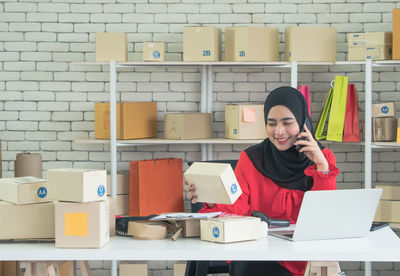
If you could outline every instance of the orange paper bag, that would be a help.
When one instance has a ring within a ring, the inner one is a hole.
[[[130,216],[145,216],[153,214],[158,214],[168,212],[184,212],[183,188],[182,159],[172,159],[160,159],[136,161],[130,162],[129,213]]]
[[[348,84],[346,108],[343,137],[343,142],[359,142],[360,140],[359,118],[358,105],[357,92],[354,84]]]

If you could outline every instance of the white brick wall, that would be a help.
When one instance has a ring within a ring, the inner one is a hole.
[[[392,31],[391,12],[393,8],[400,8],[400,2],[393,0],[334,0],[117,0],[61,0],[53,1],[31,0],[13,0],[0,3],[0,137],[3,141],[3,176],[13,177],[14,162],[16,154],[23,151],[41,152],[45,177],[47,168],[65,167],[110,168],[108,146],[79,144],[72,142],[78,138],[92,137],[94,133],[94,103],[108,101],[109,75],[107,66],[76,66],[70,62],[95,60],[95,32],[127,32],[128,38],[129,60],[142,60],[142,41],[162,41],[166,43],[166,60],[182,60],[182,28],[187,25],[211,25],[223,28],[235,25],[265,25],[279,28],[281,41],[280,48],[282,56],[285,27],[293,25],[321,24],[338,27],[338,60],[345,60],[347,51],[346,33],[351,32],[376,31]],[[188,67],[150,68],[143,67],[121,71],[118,75],[118,101],[158,101],[158,128],[162,136],[163,122],[164,112],[199,111],[201,80],[199,68]],[[288,70],[272,70],[265,68],[214,67],[214,120],[213,129],[216,136],[224,137],[224,104],[233,102],[264,101],[266,93],[279,86],[290,84],[290,74]],[[348,74],[350,82],[356,83],[359,92],[360,108],[364,111],[364,72],[361,66],[310,67],[299,67],[299,84],[310,84],[314,119],[318,118],[323,98],[328,88],[328,83],[336,75]],[[334,151],[341,173],[337,179],[339,188],[361,188],[363,183],[363,163],[364,155],[362,146],[331,144],[327,146]],[[137,147],[118,152],[119,168],[129,169],[129,161],[165,157],[176,157],[192,160],[200,160],[200,147],[196,145],[161,145]],[[373,150],[373,181],[396,184],[400,176],[400,159],[399,150]],[[373,74],[373,101],[400,101],[399,69],[379,68]],[[215,145],[213,157],[221,159],[236,159],[246,145]],[[373,275],[398,275],[400,270],[400,264],[384,263],[373,263]],[[150,275],[172,275],[173,262],[150,262]],[[342,263],[342,268],[351,276],[362,275],[363,264],[358,262]],[[110,262],[91,262],[95,275],[110,275]]]

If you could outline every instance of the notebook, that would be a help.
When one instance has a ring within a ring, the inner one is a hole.
[[[304,241],[347,238],[364,237],[369,233],[382,192],[382,189],[348,189],[346,190],[337,190],[309,191],[305,193],[294,230],[289,228],[288,230],[270,229],[269,234],[278,237],[294,241]]]

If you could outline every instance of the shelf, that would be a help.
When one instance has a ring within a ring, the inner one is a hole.
[[[372,142],[372,148],[387,148],[391,149],[390,148],[394,149],[396,148],[400,148],[400,143],[394,142]]]
[[[374,66],[396,66],[400,65],[400,60],[382,60],[380,61],[375,61],[371,64]]]

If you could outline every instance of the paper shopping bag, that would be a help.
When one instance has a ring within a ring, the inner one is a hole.
[[[329,89],[325,102],[325,103],[321,112],[320,118],[317,125],[315,132],[315,136],[317,140],[325,139],[326,137],[326,133],[324,133],[324,130],[329,111],[331,106],[333,93],[333,89]]]
[[[347,98],[345,118],[344,126],[343,139],[344,142],[359,142],[360,140],[359,118],[357,92],[354,84],[349,84],[347,92]]]
[[[152,214],[158,214],[168,212],[184,212],[183,188],[182,159],[172,159],[160,159],[137,161],[130,162],[129,211],[129,216],[146,216]]]
[[[343,138],[344,121],[345,117],[347,97],[348,77],[340,76],[336,76],[333,91],[333,95],[329,117],[328,125],[327,134],[326,140],[341,142]]]
[[[301,85],[297,88],[304,97],[306,101],[308,108],[308,110],[310,118],[311,118],[311,106],[310,97],[309,86],[305,85]]]

